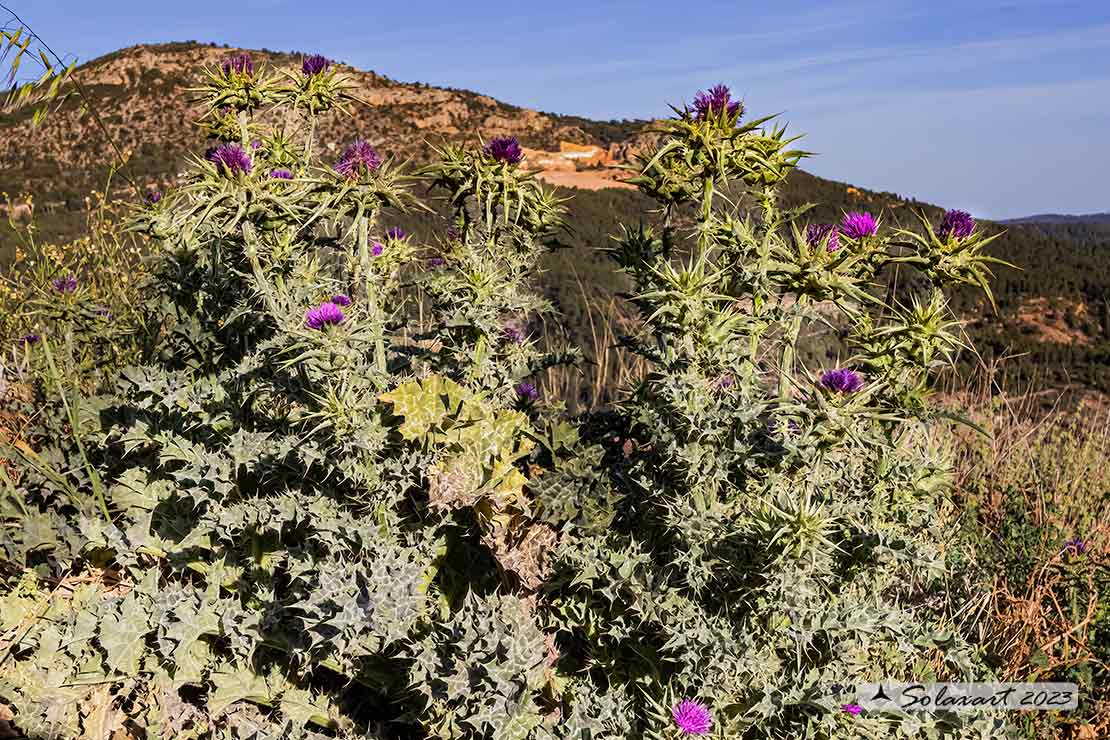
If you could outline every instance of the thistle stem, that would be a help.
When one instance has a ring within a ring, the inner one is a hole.
[[[706,177],[703,182],[702,211],[702,217],[701,219],[703,223],[708,223],[712,216],[712,205],[714,190],[714,183],[712,178]]]
[[[244,111],[240,111],[237,117],[240,129],[241,139],[241,145],[244,151],[249,150],[250,144],[248,140],[249,134],[247,118],[247,113]]]
[[[779,398],[784,401],[788,399],[790,394],[791,380],[793,375],[796,353],[796,346],[800,333],[802,318],[800,311],[808,301],[808,296],[799,296],[795,308],[796,315],[790,321],[784,341],[780,360],[779,377]]]
[[[276,299],[272,286],[266,276],[259,258],[256,239],[253,229],[246,225],[243,230],[245,245],[245,254],[251,266],[253,276],[258,287],[261,291],[268,310],[276,321],[280,318]],[[213,264],[218,264],[214,259]]]
[[[314,139],[314,135],[316,124],[316,115],[310,114],[308,118],[308,128],[305,139],[304,160],[304,164],[308,165],[311,161]]]
[[[356,280],[361,279],[363,283],[364,291],[369,293],[369,282],[366,278],[369,262],[368,224],[364,215],[360,212],[357,218],[357,234],[359,259],[357,269]]]
[[[369,218],[361,214],[358,218],[358,238],[359,260],[358,268],[363,284],[364,294],[370,310],[373,327],[375,348],[375,364],[379,372],[384,376],[387,370],[386,355],[384,339],[384,316],[375,287],[371,280],[369,241],[368,233],[369,229]]]

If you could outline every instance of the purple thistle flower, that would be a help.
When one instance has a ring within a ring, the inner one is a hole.
[[[436,268],[441,267],[445,264],[445,259],[441,257],[432,257],[427,260],[427,265],[432,268]]]
[[[398,240],[404,239],[408,234],[402,229],[398,227],[391,227],[386,233],[386,235],[389,239]]]
[[[338,324],[345,320],[345,316],[341,308],[333,302],[328,301],[306,312],[306,326],[311,329],[319,330],[330,324]]]
[[[841,706],[841,710],[846,713],[850,714],[854,716],[858,716],[862,712],[862,708],[857,704],[851,703],[849,704],[845,704]]]
[[[20,341],[22,345],[31,345],[36,344],[41,341],[41,337],[38,334],[30,333],[23,336]]]
[[[703,121],[713,116],[719,115],[722,111],[726,111],[729,119],[741,111],[741,103],[737,101],[732,101],[730,89],[722,83],[706,91],[698,91],[694,98],[694,107],[697,119]]]
[[[863,388],[863,381],[860,375],[851,369],[832,369],[823,373],[818,383],[825,389],[839,394],[854,393]]]
[[[252,168],[252,162],[250,157],[240,146],[233,144],[224,144],[210,149],[206,153],[205,158],[216,165],[218,171],[229,176],[250,172]]]
[[[78,286],[77,278],[73,275],[54,279],[51,282],[52,287],[58,292],[63,294],[75,292]]]
[[[520,383],[515,387],[515,391],[518,397],[524,400],[533,401],[537,400],[539,396],[539,392],[534,383],[525,381]]]
[[[147,191],[144,197],[144,202],[149,205],[157,204],[163,197],[162,192],[154,188]]]
[[[734,379],[733,374],[727,373],[722,375],[717,379],[716,384],[719,389],[727,389],[732,387],[734,383]]]
[[[327,71],[330,67],[332,62],[328,59],[321,55],[317,54],[304,58],[302,62],[302,71],[305,76],[312,76]]]
[[[523,152],[515,135],[508,137],[496,137],[490,140],[485,146],[483,150],[484,154],[498,161],[515,165],[522,161],[524,157]]]
[[[457,228],[451,226],[446,229],[445,235],[448,241],[456,241],[460,240],[461,235]]]
[[[384,250],[384,246],[380,243],[375,242],[371,247],[370,252],[372,256],[376,257],[381,255]]]
[[[254,70],[253,61],[249,53],[241,53],[225,58],[221,64],[221,70],[225,76],[229,76],[233,73],[244,74],[249,76],[253,74]]]
[[[850,212],[843,217],[840,228],[840,232],[849,238],[854,239],[859,239],[872,236],[877,232],[878,226],[874,216],[867,212]]]
[[[954,236],[958,239],[963,239],[971,235],[975,229],[975,220],[968,212],[960,210],[948,210],[945,214],[939,230],[939,234],[944,240]]]
[[[337,294],[339,295],[335,295],[330,299],[332,303],[338,306],[344,307],[349,306],[351,302],[350,298],[346,295],[342,294]]]
[[[1065,543],[1065,550],[1069,555],[1077,556],[1085,554],[1088,550],[1088,543],[1077,535]]]
[[[275,169],[270,172],[270,178],[275,179],[289,180],[293,179],[293,175],[291,171],[287,169]]]
[[[261,140],[256,139],[251,141],[250,146],[251,150],[257,150],[261,148],[262,144]]]
[[[711,717],[708,708],[699,702],[686,699],[672,708],[672,718],[684,735],[705,735],[710,732],[711,724]]]
[[[840,247],[839,240],[839,233],[836,226],[832,224],[811,224],[807,226],[805,235],[807,243],[811,248],[817,248],[822,244],[827,244],[827,248],[828,252],[834,252],[838,251]]]
[[[516,326],[506,325],[503,329],[502,333],[505,340],[510,343],[519,344],[523,343],[525,340],[525,335],[523,331]]]
[[[351,179],[356,179],[364,173],[375,170],[381,165],[381,159],[373,146],[364,140],[358,139],[348,146],[334,168],[339,173]]]

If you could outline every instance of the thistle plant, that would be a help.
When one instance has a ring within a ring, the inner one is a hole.
[[[493,139],[478,150],[448,147],[439,152],[440,161],[425,170],[434,190],[443,194],[452,212],[451,236],[440,247],[439,258],[447,260],[452,270],[429,272],[424,286],[435,313],[448,317],[442,328],[429,337],[440,347],[434,368],[477,390],[493,393],[503,399],[518,397],[535,401],[534,376],[551,365],[573,361],[575,354],[568,352],[546,357],[526,335],[526,325],[552,313],[552,307],[534,292],[540,256],[556,245],[555,237],[562,224],[563,204],[550,188],[545,188],[522,163],[523,153],[515,138]],[[518,392],[526,384],[528,392]]]
[[[610,252],[634,285],[629,298],[639,311],[644,329],[625,343],[655,367],[591,436],[605,447],[602,477],[576,479],[594,491],[594,505],[564,526],[547,595],[559,644],[568,646],[565,670],[595,682],[583,702],[605,697],[629,707],[622,717],[607,712],[598,736],[668,738],[690,735],[737,738],[985,737],[1001,726],[995,718],[859,713],[852,686],[882,680],[970,680],[990,675],[959,631],[943,598],[947,463],[937,450],[924,447],[920,430],[939,415],[930,404],[929,385],[962,344],[941,290],[962,282],[985,286],[987,238],[955,216],[920,233],[885,231],[881,219],[867,212],[847,213],[839,225],[806,223],[807,208],[784,210],[777,203],[777,186],[804,155],[770,118],[744,123],[744,109],[721,87],[702,94],[662,126],[660,148],[643,156],[637,184],[660,203],[662,230],[625,226]],[[804,367],[796,360],[808,326],[830,322],[850,327],[854,352],[836,367]],[[912,265],[923,272],[926,292],[905,304],[884,305],[882,279],[894,265]]]
[[[624,228],[611,252],[631,281],[645,330],[626,343],[655,367],[615,410],[572,420],[536,384],[542,369],[578,358],[573,349],[545,354],[533,340],[534,326],[553,309],[537,292],[539,257],[558,245],[564,202],[535,178],[517,140],[502,138],[438,151],[439,161],[418,173],[451,211],[440,238],[427,245],[392,226],[384,214],[419,205],[409,191],[414,179],[379,143],[353,138],[339,158],[320,158],[313,138],[318,116],[342,114],[348,91],[336,66],[317,56],[275,73],[237,54],[205,72],[196,92],[209,145],[175,189],[144,201],[132,227],[157,245],[143,296],[142,357],[86,394],[57,383],[56,330],[19,345],[51,371],[35,390],[46,402],[23,440],[6,440],[0,502],[0,696],[31,735],[74,737],[123,726],[149,737],[598,739],[970,736],[992,730],[992,720],[861,714],[846,709],[857,681],[985,676],[944,607],[941,541],[947,463],[914,431],[932,420],[928,382],[959,347],[941,290],[954,280],[981,283],[984,238],[960,218],[925,235],[887,234],[871,214],[850,214],[834,229],[805,223],[805,209],[782,211],[776,189],[803,155],[770,119],[747,122],[725,87],[706,92],[664,126],[664,143],[641,162],[640,187],[661,202],[662,229]],[[853,355],[836,367],[806,368],[796,359],[804,328],[833,309],[853,327]],[[921,269],[932,293],[885,306],[877,282],[893,264]],[[58,273],[53,298],[68,311],[85,310],[82,279]],[[412,297],[423,296],[428,319],[412,326]]]
[[[307,59],[300,70],[274,73],[238,55],[204,73],[202,127],[211,140],[176,189],[143,201],[133,226],[156,246],[140,312],[149,316],[142,360],[85,395],[44,379],[37,395],[50,398],[20,439],[6,439],[0,538],[0,604],[0,694],[28,733],[72,736],[92,731],[85,701],[94,689],[110,696],[109,722],[127,722],[152,736],[237,737],[252,731],[291,737],[509,737],[550,726],[558,695],[553,671],[559,653],[535,611],[556,529],[538,518],[525,484],[575,437],[538,396],[532,376],[549,361],[530,341],[526,327],[549,306],[530,292],[538,260],[559,225],[560,205],[513,157],[474,148],[449,152],[429,177],[453,200],[455,237],[439,250],[451,262],[425,270],[427,249],[382,219],[382,213],[412,206],[411,177],[373,144],[354,139],[338,159],[320,159],[312,142],[316,116],[340,114],[334,67]],[[425,283],[433,304],[427,342],[414,348],[406,328],[406,290]],[[68,580],[83,572],[123,586],[115,591],[93,586],[40,610],[45,578]],[[43,317],[51,332],[18,348],[54,369],[59,317]],[[67,312],[85,301],[81,280],[62,273],[49,288]],[[266,130],[254,116],[273,107],[299,123]],[[223,129],[206,125],[222,116],[236,124]]]

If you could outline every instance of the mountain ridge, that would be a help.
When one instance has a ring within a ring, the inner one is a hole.
[[[1019,225],[1026,224],[1103,224],[1110,225],[1110,212],[1102,213],[1080,214],[1066,214],[1048,213],[1003,220],[998,223]]]
[[[429,158],[431,143],[471,144],[479,137],[516,135],[524,146],[539,150],[557,150],[561,142],[600,145],[624,160],[650,143],[649,120],[597,121],[577,116],[542,112],[512,105],[473,91],[397,81],[378,72],[337,65],[355,83],[355,94],[370,105],[354,107],[351,119],[334,114],[320,123],[321,148],[337,153],[350,138],[366,138],[384,154],[420,162]],[[193,124],[200,114],[187,103],[187,90],[205,65],[213,65],[229,54],[249,51],[260,64],[299,65],[301,54],[183,42],[157,44],[138,44],[105,54],[78,66],[77,74],[116,142],[130,155],[128,170],[147,185],[156,186],[179,169],[186,155],[196,152],[202,136]],[[102,185],[109,143],[74,95],[35,128],[30,107],[0,117],[0,191],[15,195],[32,191],[42,204],[80,206],[87,191]],[[840,192],[838,202],[899,209],[907,201],[896,194],[869,190],[818,178]]]

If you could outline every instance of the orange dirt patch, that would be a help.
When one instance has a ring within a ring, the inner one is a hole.
[[[635,189],[635,186],[623,181],[616,179],[614,175],[603,171],[544,170],[536,174],[538,178],[550,184],[563,187],[570,187],[588,190],[599,190],[608,188],[629,189]]]

